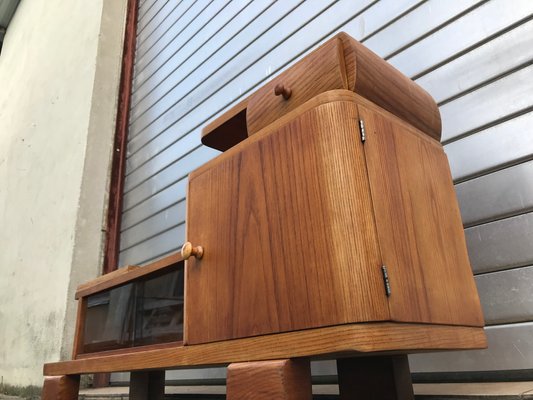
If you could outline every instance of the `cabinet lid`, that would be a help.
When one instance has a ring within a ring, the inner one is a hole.
[[[441,138],[441,120],[437,105],[431,96],[422,88],[391,65],[346,33],[341,32],[326,42],[242,101],[224,113],[205,127],[202,132],[202,143],[213,148],[224,151],[255,133],[285,114],[322,92],[339,89],[349,89],[399,117],[437,141]]]

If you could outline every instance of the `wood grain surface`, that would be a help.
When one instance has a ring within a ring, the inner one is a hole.
[[[348,79],[349,89],[417,128],[423,133],[439,141],[441,136],[441,120],[439,110],[435,101],[425,90],[394,67],[346,33],[342,32],[335,36],[343,43],[346,68]]]
[[[87,298],[82,298],[78,300],[78,305],[76,322],[75,329],[75,334],[73,342],[73,347],[72,358],[75,359],[77,355],[83,352],[83,348],[85,329],[85,324],[87,308]]]
[[[441,138],[441,119],[437,105],[430,95],[420,86],[347,34],[342,32],[333,37],[308,55],[271,80],[260,89],[214,120],[202,130],[202,142],[211,147],[224,151],[260,130],[319,94],[332,90],[349,89],[409,123],[437,141]],[[293,95],[287,100],[274,94],[274,88],[279,84],[291,89]]]
[[[246,115],[248,135],[252,135],[277,119],[320,93],[336,89],[348,89],[346,73],[344,66],[343,46],[339,39],[332,39],[327,42],[266,84],[249,97]],[[275,96],[275,88],[279,85],[291,90],[292,94],[289,99],[285,99],[281,96]]]
[[[353,322],[377,321],[390,319],[381,272],[381,265],[362,145],[358,135],[357,112],[355,103],[337,102],[319,106],[307,111],[278,129],[264,134],[259,140],[235,147],[190,176],[188,197],[187,240],[205,248],[203,260],[189,259],[186,263],[185,344],[193,344]]]
[[[299,115],[322,104],[327,104],[332,102],[345,101],[362,101],[371,104],[362,97],[357,95],[352,91],[344,89],[339,89],[321,93],[300,105],[294,109],[281,116],[274,122],[263,128],[253,135],[249,136],[245,142],[241,141],[231,147],[232,152],[225,151],[215,158],[220,159],[227,158],[226,153],[233,154],[237,149],[241,149],[249,144],[259,140],[265,132],[270,132],[286,124]],[[209,162],[195,169],[194,173],[199,173],[209,167]],[[205,132],[206,136],[210,132]]]
[[[84,373],[130,371],[152,369],[174,369],[198,366],[223,365],[235,362],[260,361],[289,358],[310,357],[314,359],[332,359],[344,356],[361,356],[376,352],[389,353],[411,353],[428,351],[472,349],[485,348],[487,343],[483,328],[422,324],[406,324],[389,322],[352,324],[283,333],[197,345],[182,346],[129,353],[44,364],[44,376]]]
[[[152,350],[157,349],[174,348],[179,347],[183,345],[183,341],[176,341],[172,342],[160,343],[153,344],[136,346],[124,348],[109,350],[97,351],[89,353],[79,353],[74,359],[79,359],[111,356],[109,355],[127,354]]]
[[[178,252],[162,258],[151,263],[145,265],[141,267],[137,266],[128,266],[120,268],[117,270],[99,277],[91,281],[78,286],[75,297],[77,299],[115,287],[150,274],[176,265],[183,262],[183,258],[180,252]]]
[[[45,376],[41,397],[41,400],[78,400],[78,395],[80,379],[79,375],[65,375],[61,374],[60,376]]]
[[[312,400],[312,389],[310,363],[308,359],[288,360],[280,360],[238,363],[229,364],[227,371],[226,394],[227,400],[246,400],[250,399],[259,400]]]
[[[364,120],[367,139],[364,145],[381,253],[388,270],[392,293],[389,299],[392,320],[406,322],[423,322],[477,326],[483,326],[484,322],[477,292],[469,262],[459,209],[446,156],[440,144],[394,118],[381,112],[377,107],[359,105],[360,118]]]

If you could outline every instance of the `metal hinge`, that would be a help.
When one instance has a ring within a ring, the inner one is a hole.
[[[359,122],[360,134],[361,138],[361,142],[364,143],[366,139],[366,135],[365,128],[364,120],[360,119]]]
[[[381,268],[382,270],[383,279],[386,293],[386,294],[388,298],[391,294],[391,290],[390,283],[388,275],[387,268],[384,264]]]

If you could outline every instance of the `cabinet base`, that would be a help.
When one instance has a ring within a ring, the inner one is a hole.
[[[486,348],[487,343],[483,328],[459,326],[381,322],[379,323],[351,324],[224,341],[205,344],[180,346],[176,345],[150,350],[141,347],[117,352],[89,354],[75,360],[44,364],[44,374],[49,376],[87,373],[131,371],[153,369],[173,369],[220,365],[249,361],[273,360],[305,357],[313,359],[336,359],[342,357],[364,357],[378,352],[382,355],[404,354],[433,351],[477,349]]]

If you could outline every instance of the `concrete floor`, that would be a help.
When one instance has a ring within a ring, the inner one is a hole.
[[[492,400],[533,399],[533,382],[506,382],[502,383],[478,383],[444,384],[415,384],[414,388],[417,399],[485,399]],[[178,395],[184,395],[190,399],[194,399],[193,395],[197,394],[201,399],[202,395],[213,396],[223,396],[225,393],[225,386],[194,386],[188,387],[168,386],[165,392],[173,397],[178,398]],[[107,398],[126,400],[128,392],[128,387],[113,387],[102,389],[88,389],[80,391],[80,399],[95,400],[103,400]],[[338,395],[338,385],[315,385],[313,388],[313,394],[320,396],[333,396]]]
[[[416,400],[447,400],[452,399],[475,400],[533,400],[533,382],[502,382],[500,383],[478,383],[444,384],[414,384]],[[222,399],[225,393],[225,386],[167,386],[166,391],[170,398],[178,399],[180,398],[193,400],[216,399]],[[80,390],[80,400],[128,400],[128,387],[111,387],[109,388]],[[315,385],[312,392],[319,397],[316,399],[334,399],[338,394],[338,385]],[[0,394],[0,400],[24,400],[20,397],[4,395]]]

